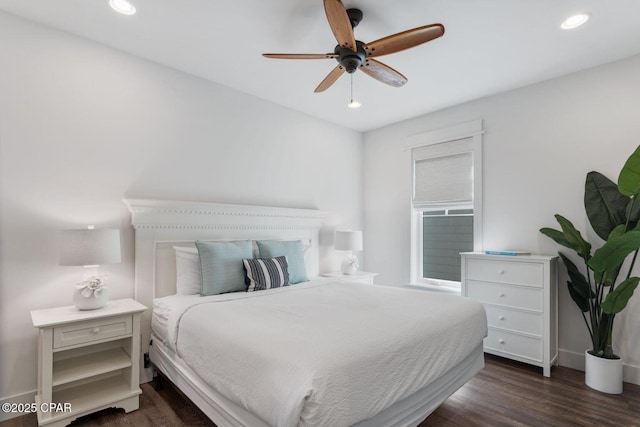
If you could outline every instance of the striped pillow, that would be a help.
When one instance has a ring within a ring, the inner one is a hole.
[[[265,258],[243,259],[243,263],[246,275],[247,292],[257,291],[289,285],[289,277],[287,260],[285,256],[280,256],[273,258]]]

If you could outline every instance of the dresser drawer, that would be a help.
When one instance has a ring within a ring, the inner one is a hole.
[[[543,332],[543,319],[541,314],[519,311],[499,306],[485,305],[485,309],[489,326],[521,332],[541,336]]]
[[[501,283],[506,283],[531,286],[542,287],[544,270],[543,265],[539,263],[510,261],[491,260],[483,259],[468,259],[466,265],[466,279],[472,280]]]
[[[522,357],[540,362],[542,361],[542,340],[502,331],[489,328],[487,336],[484,341],[484,345],[485,349]]]
[[[87,322],[70,324],[54,328],[53,335],[53,347],[58,348],[70,346],[113,338],[115,339],[132,335],[132,316],[128,315],[108,318]]]
[[[541,288],[537,288],[520,286],[513,286],[497,283],[492,283],[472,281],[467,281],[467,296],[483,303],[519,308],[537,311],[542,311],[543,307],[543,293]]]

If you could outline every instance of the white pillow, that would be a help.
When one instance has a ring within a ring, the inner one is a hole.
[[[176,287],[178,295],[192,295],[201,293],[202,281],[199,256],[197,248],[174,246],[176,258]]]

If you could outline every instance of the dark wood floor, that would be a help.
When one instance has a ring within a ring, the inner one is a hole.
[[[541,369],[487,355],[485,368],[425,420],[419,427],[518,426],[550,427],[573,426],[640,427],[640,386],[625,383],[623,395],[609,395],[593,391],[584,385],[584,373],[564,367],[553,368],[551,379],[541,376]],[[73,422],[72,427],[121,426],[144,427],[216,426],[168,382],[164,382],[164,387],[156,392],[151,384],[143,384],[139,410],[126,414],[121,410],[106,410]],[[0,427],[31,427],[37,425],[35,416],[27,415],[0,423]]]

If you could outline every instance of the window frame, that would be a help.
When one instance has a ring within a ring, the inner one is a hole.
[[[410,273],[410,283],[415,285],[428,286],[451,289],[460,289],[460,282],[428,278],[422,278],[423,264],[422,233],[423,229],[422,212],[428,210],[424,208],[414,208],[413,201],[413,194],[415,173],[414,168],[415,163],[411,155],[411,150],[430,145],[449,142],[468,138],[472,138],[473,166],[473,206],[451,203],[435,204],[431,207],[435,209],[459,209],[465,207],[473,209],[473,237],[474,241],[473,245],[474,251],[481,251],[483,247],[482,182],[482,136],[484,132],[482,120],[478,120],[419,134],[410,137],[404,149],[409,151],[411,166],[411,190],[410,194],[411,226]]]

